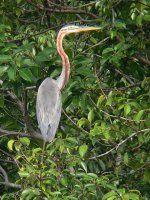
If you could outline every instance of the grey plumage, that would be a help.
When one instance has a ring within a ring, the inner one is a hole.
[[[52,141],[54,137],[59,124],[61,113],[61,97],[60,90],[58,87],[56,80],[55,80],[51,78],[46,78],[42,83],[39,88],[38,90],[36,106],[36,113],[39,126],[41,132],[43,136],[44,141],[46,142],[50,142]]]

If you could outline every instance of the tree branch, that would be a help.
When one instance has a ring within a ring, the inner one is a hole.
[[[21,185],[16,184],[9,182],[0,182],[0,184],[10,187],[15,188],[21,189]]]
[[[139,60],[143,63],[147,65],[150,65],[150,60],[147,59],[137,54],[136,53],[135,58]]]
[[[91,17],[95,18],[96,20],[97,16],[95,14],[81,10],[74,10],[69,8],[68,10],[67,8],[63,9],[61,8],[55,9],[54,6],[52,6],[48,8],[44,8],[43,6],[39,5],[37,5],[33,4],[31,0],[28,0],[26,1],[35,7],[41,10],[49,11],[53,13],[63,13],[78,14],[82,14],[89,15]]]
[[[3,175],[5,182],[8,182],[8,176],[6,172],[2,167],[3,166],[0,166],[0,170]]]
[[[46,13],[45,12],[47,19],[47,24],[49,28],[51,27],[50,16],[50,14],[47,10]],[[44,8],[49,8],[49,5],[48,0],[44,0],[43,2]]]
[[[67,114],[64,110],[63,108],[62,111],[67,118],[72,122],[72,125],[73,123],[75,127],[76,127],[81,131],[87,134],[89,134],[89,132],[78,126]]]
[[[136,122],[136,120],[129,119],[124,117],[119,116],[110,114],[103,110],[98,108],[97,106],[90,96],[89,97],[89,98],[94,106],[95,106],[95,108],[99,109],[101,112],[109,116],[109,117],[125,120],[123,121]],[[141,120],[140,119],[140,123],[142,121],[142,122],[146,120]]]
[[[12,135],[16,136],[25,137],[29,137],[38,139],[43,140],[42,135],[38,134],[39,133],[33,132],[36,134],[32,135],[27,134],[29,133],[18,132],[5,130],[1,128],[0,129],[0,138],[4,136],[7,136],[11,135],[12,137]]]
[[[90,160],[102,157],[109,154],[110,153],[115,150],[116,150],[122,145],[135,136],[139,133],[144,132],[148,132],[146,131],[150,132],[150,128],[141,130],[138,131],[133,133],[128,137],[119,143],[114,147],[106,152],[102,154],[95,156],[89,158]]]
[[[32,135],[35,135],[36,133],[31,125],[28,115],[26,111],[26,107],[18,98],[13,92],[7,91],[7,94],[16,102],[22,113],[24,121],[28,130],[30,131],[28,132]]]
[[[3,166],[0,166],[0,170],[3,175],[4,179],[4,182],[0,182],[0,184],[2,184],[8,187],[9,185],[9,187],[18,188],[20,189],[22,187],[20,185],[12,183],[9,182],[8,176],[6,172],[2,167]]]

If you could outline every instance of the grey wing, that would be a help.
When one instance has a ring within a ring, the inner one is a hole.
[[[39,88],[37,96],[36,110],[37,118],[40,130],[43,137],[44,141],[51,142],[53,139],[55,135],[59,124],[61,113],[61,96],[60,91],[57,85],[56,81],[50,78],[46,78],[42,83]]]

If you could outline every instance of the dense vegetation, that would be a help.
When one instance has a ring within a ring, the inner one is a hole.
[[[1,0],[0,5],[0,196],[2,200],[18,199],[27,200],[33,199],[38,200],[44,199],[85,200],[150,200],[150,88],[150,0],[99,0],[95,1],[53,0]],[[43,142],[37,137],[38,128],[35,111],[35,106],[37,90],[42,80],[49,76],[56,78],[61,72],[61,60],[56,50],[56,33],[64,25],[69,23],[104,27],[102,31],[92,32],[67,36],[64,41],[64,48],[70,59],[71,65],[71,74],[69,82],[62,92],[63,109],[60,124],[54,141],[47,145],[42,158],[42,148]]]

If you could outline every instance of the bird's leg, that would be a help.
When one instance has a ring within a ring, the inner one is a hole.
[[[41,164],[43,164],[44,156],[45,151],[46,143],[44,140],[43,142],[42,155],[41,160]]]

